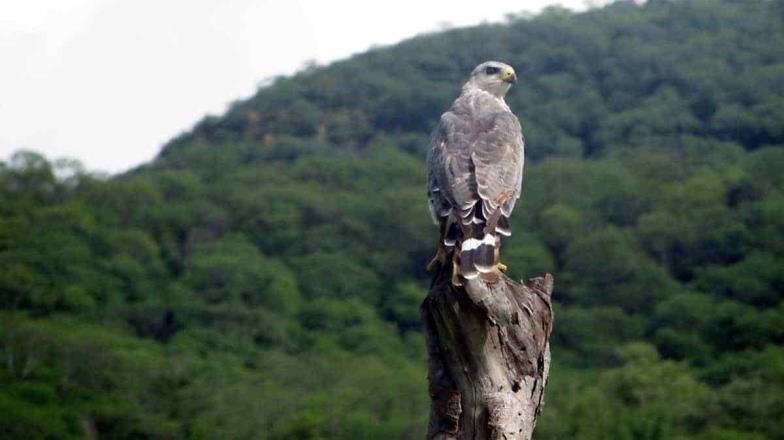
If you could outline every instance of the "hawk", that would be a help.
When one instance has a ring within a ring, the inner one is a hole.
[[[453,267],[452,282],[456,285],[462,284],[459,278],[472,279],[479,276],[490,283],[499,280],[498,271],[507,269],[499,260],[500,235],[511,236],[508,219],[521,192],[524,157],[524,142],[519,121],[505,102],[504,96],[517,79],[514,69],[508,65],[494,60],[479,65],[473,70],[460,95],[442,116],[431,137],[431,146],[427,160],[427,190],[431,215],[440,232],[438,251],[428,266],[429,270],[446,262],[451,250]]]

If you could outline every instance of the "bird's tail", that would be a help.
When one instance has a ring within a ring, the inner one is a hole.
[[[462,241],[459,253],[459,266],[461,275],[467,279],[473,279],[483,273],[489,273],[494,271],[496,264],[496,254],[497,238],[494,234],[486,233],[481,239],[475,238],[466,239]]]
[[[473,279],[481,276],[486,280],[495,279],[490,275],[495,275],[499,266],[499,255],[500,235],[511,236],[511,229],[507,218],[502,215],[491,216],[490,224],[486,224],[484,217],[480,217],[479,221],[461,222],[451,219],[445,229],[443,244],[447,249],[455,249],[459,274],[466,279]]]

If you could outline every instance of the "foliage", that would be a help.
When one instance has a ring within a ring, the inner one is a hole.
[[[0,438],[291,439],[422,438],[428,414],[424,344],[417,311],[429,279],[424,267],[436,247],[424,197],[423,159],[428,132],[466,74],[479,60],[498,58],[516,65],[521,80],[507,100],[523,121],[528,159],[523,196],[511,221],[515,235],[503,241],[502,256],[516,279],[554,271],[556,279],[552,377],[537,439],[784,439],[784,104],[784,3],[780,0],[651,0],[643,5],[622,1],[577,15],[554,7],[535,17],[427,35],[282,79],[169,143],[156,160],[127,174],[106,178],[90,175],[74,162],[52,162],[32,152],[18,152],[0,167]]]

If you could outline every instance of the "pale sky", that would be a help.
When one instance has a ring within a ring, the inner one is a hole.
[[[538,12],[546,5],[557,4],[576,10],[607,2],[602,0],[554,0],[432,1],[418,0],[372,1],[280,0],[276,1],[222,0],[1,0],[0,13],[0,159],[7,159],[11,153],[21,148],[39,151],[51,159],[66,157],[79,159],[89,170],[119,172],[152,159],[167,140],[188,129],[206,114],[221,114],[231,101],[248,97],[269,77],[296,72],[310,59],[322,64],[364,51],[375,45],[389,45],[421,33],[441,29],[445,23],[456,27],[503,20],[507,13]]]

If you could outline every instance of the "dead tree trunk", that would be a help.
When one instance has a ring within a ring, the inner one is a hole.
[[[428,294],[421,307],[426,336],[429,359],[429,391],[432,401],[427,439],[448,440],[531,439],[537,417],[542,409],[544,392],[550,365],[549,337],[552,324],[551,298],[553,279],[550,273],[521,285],[505,276],[497,284],[489,285],[479,279],[469,280],[462,288],[451,285],[451,264],[438,269]]]

